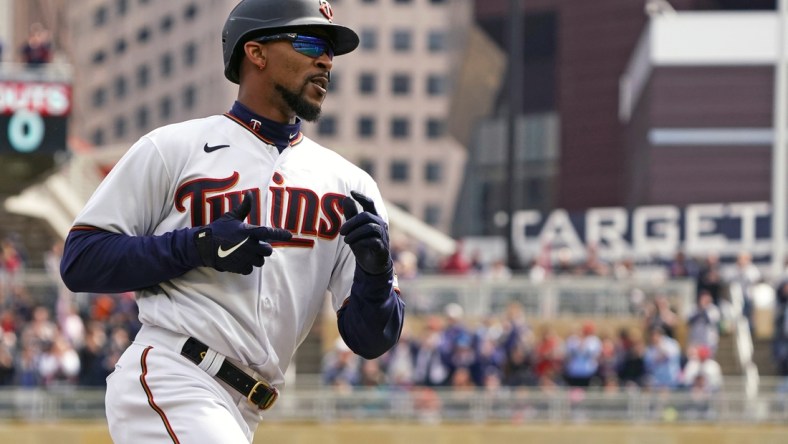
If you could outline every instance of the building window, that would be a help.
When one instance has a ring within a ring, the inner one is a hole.
[[[373,160],[366,158],[359,160],[358,166],[367,173],[371,176],[374,177],[375,169],[375,165]]]
[[[396,117],[391,119],[391,137],[395,139],[399,139],[408,138],[410,131],[410,123],[408,119],[400,117]]]
[[[359,137],[366,138],[372,138],[375,134],[375,121],[373,117],[369,116],[363,116],[358,119],[358,133]]]
[[[169,33],[172,30],[174,23],[172,16],[166,16],[161,20],[160,27],[161,31],[165,33]]]
[[[408,213],[410,213],[410,206],[407,202],[399,201],[394,201],[393,204],[394,205],[404,211]]]
[[[447,48],[447,34],[442,31],[430,31],[428,35],[428,50],[431,52],[436,52],[445,51]]]
[[[94,131],[91,138],[94,145],[99,146],[103,145],[105,142],[105,134],[103,129],[99,128],[95,130]]]
[[[106,6],[99,6],[94,12],[93,18],[93,22],[95,27],[100,27],[107,23],[108,15],[108,11]]]
[[[443,178],[443,171],[442,164],[436,161],[426,162],[424,173],[425,173],[425,181],[429,183],[438,183],[442,182]]]
[[[186,21],[192,21],[197,15],[199,11],[198,7],[195,3],[191,3],[185,8],[184,13],[184,17]]]
[[[116,0],[116,7],[117,13],[119,16],[123,16],[127,13],[128,9],[128,0]]]
[[[437,205],[431,205],[433,204],[425,206],[424,221],[428,224],[434,226],[438,225],[440,221],[441,211],[441,207]]]
[[[369,28],[361,30],[360,34],[361,50],[373,50],[377,49],[378,45],[378,33],[376,29]]]
[[[125,97],[127,93],[127,82],[125,76],[119,76],[115,78],[114,85],[114,94],[116,98],[120,99]]]
[[[137,41],[142,44],[146,43],[150,40],[151,34],[150,28],[148,27],[143,27],[138,30],[137,35]]]
[[[172,74],[173,68],[173,59],[172,54],[166,53],[161,56],[160,65],[161,71],[161,75],[166,78]]]
[[[322,116],[318,122],[318,134],[325,136],[332,136],[336,134],[337,130],[337,122],[335,116]]]
[[[410,51],[412,44],[412,36],[410,30],[395,30],[393,34],[393,49],[399,52]]]
[[[163,97],[159,103],[159,113],[161,119],[169,119],[172,113],[172,100],[168,97]]]
[[[446,94],[446,77],[441,75],[437,75],[433,74],[428,76],[427,81],[427,94],[431,96],[438,96]]]
[[[116,139],[123,138],[126,134],[126,120],[123,116],[119,116],[115,118],[114,127],[114,135]]]
[[[184,48],[184,54],[183,52],[184,60],[184,66],[192,66],[196,65],[198,53],[197,48],[197,44],[193,42],[189,42]]]
[[[97,50],[93,55],[92,59],[92,63],[97,65],[102,63],[105,61],[106,57],[106,53],[102,50]]]
[[[361,73],[359,79],[359,92],[366,95],[373,94],[376,88],[376,76],[372,73]]]
[[[94,90],[92,94],[92,103],[94,108],[102,108],[106,104],[107,100],[107,90],[103,87],[99,87]]]
[[[406,95],[410,93],[410,88],[411,80],[410,75],[406,74],[394,74],[392,78],[392,87],[391,91],[393,95]]]
[[[118,56],[126,52],[127,46],[125,39],[117,39],[115,43],[115,52]]]
[[[183,100],[183,108],[187,110],[192,110],[196,106],[197,102],[197,88],[193,85],[189,85],[184,88],[182,96]]]
[[[440,138],[444,136],[446,131],[446,123],[443,119],[433,118],[429,118],[426,122],[426,131],[425,131],[427,139],[435,139]]]
[[[339,72],[330,72],[330,80],[328,86],[328,91],[334,93],[341,91],[340,90],[340,80],[342,76]]]
[[[149,122],[149,109],[145,106],[140,106],[136,112],[136,125],[139,130],[144,130],[148,128]]]
[[[405,161],[400,160],[396,160],[391,162],[390,169],[390,180],[393,182],[406,182],[409,177],[409,164]]]
[[[136,75],[138,87],[142,88],[146,87],[149,83],[150,79],[150,70],[148,65],[140,65],[137,69]]]

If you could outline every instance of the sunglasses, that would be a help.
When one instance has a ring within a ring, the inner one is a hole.
[[[264,36],[254,40],[256,42],[262,43],[274,41],[280,41],[285,40],[290,41],[294,50],[300,53],[308,56],[312,58],[318,58],[324,53],[328,55],[329,59],[333,59],[334,55],[334,51],[329,41],[321,38],[293,33],[283,33],[268,36]]]

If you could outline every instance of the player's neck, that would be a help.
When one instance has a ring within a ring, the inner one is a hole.
[[[282,123],[271,119],[263,115],[258,114],[240,101],[236,101],[228,113],[234,117],[245,125],[281,150],[300,140],[300,134],[301,120],[296,118],[294,123]]]

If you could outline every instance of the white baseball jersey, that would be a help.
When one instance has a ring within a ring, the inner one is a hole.
[[[175,230],[207,224],[240,202],[243,191],[252,190],[256,198],[247,222],[289,229],[294,239],[277,246],[264,265],[245,276],[204,267],[196,268],[177,278],[137,293],[141,322],[198,339],[217,351],[250,367],[276,386],[283,386],[285,372],[298,345],[304,340],[319,312],[326,290],[333,294],[333,308],[337,311],[350,292],[355,264],[351,249],[340,239],[339,228],[342,222],[341,199],[354,190],[373,198],[381,218],[388,220],[379,190],[369,175],[337,154],[300,135],[280,154],[277,148],[226,114],[166,126],[153,131],[139,140],[124,156],[98,188],[76,220],[75,225],[88,225],[112,232],[136,236],[159,235]]]

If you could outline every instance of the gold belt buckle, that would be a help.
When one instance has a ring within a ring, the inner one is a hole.
[[[262,410],[266,410],[270,408],[275,402],[278,398],[279,393],[277,389],[269,384],[265,381],[257,381],[247,396],[247,400],[251,403],[255,405]],[[262,404],[258,404],[252,400],[252,396],[256,393],[261,386],[267,390],[268,394],[263,400]]]

